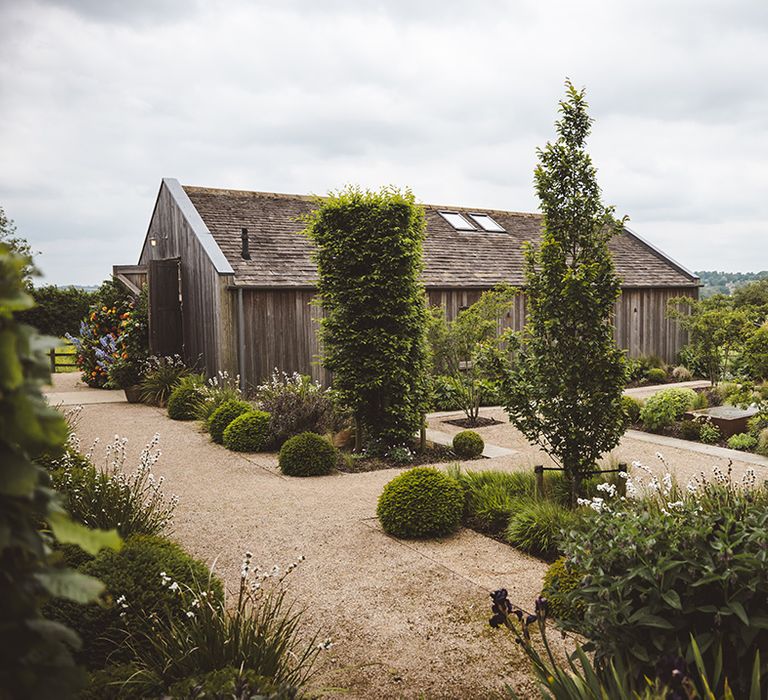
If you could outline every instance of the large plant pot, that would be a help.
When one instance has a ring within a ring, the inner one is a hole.
[[[141,403],[141,390],[139,385],[134,385],[129,387],[124,387],[124,391],[126,398],[129,403]]]

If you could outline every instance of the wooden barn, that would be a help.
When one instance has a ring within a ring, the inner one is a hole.
[[[137,266],[115,266],[114,275],[135,289],[149,283],[151,349],[158,354],[180,354],[211,374],[224,369],[239,374],[245,383],[256,384],[276,369],[307,374],[324,381],[328,379],[318,362],[317,321],[323,311],[313,303],[317,271],[311,259],[312,244],[303,234],[302,215],[313,209],[314,199],[306,196],[182,186],[176,179],[163,179]],[[478,299],[481,293],[501,282],[523,286],[523,243],[539,240],[541,215],[461,207],[425,205],[427,229],[423,278],[430,304],[445,306],[449,319]],[[610,245],[618,275],[622,278],[622,295],[616,306],[616,341],[633,356],[654,354],[671,363],[686,339],[676,323],[665,318],[666,300],[679,295],[698,297],[700,279],[627,228]],[[524,295],[520,295],[505,324],[520,329],[524,320]]]

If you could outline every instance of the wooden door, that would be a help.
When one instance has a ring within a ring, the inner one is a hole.
[[[177,354],[183,356],[183,335],[179,268],[180,260],[176,258],[165,260],[154,260],[149,262],[149,340],[151,354],[164,356]]]

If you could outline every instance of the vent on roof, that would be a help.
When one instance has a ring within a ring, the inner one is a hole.
[[[250,260],[251,256],[249,251],[249,247],[248,228],[241,228],[241,257],[245,260]]]
[[[493,219],[490,215],[481,213],[469,213],[470,218],[486,232],[505,232],[505,229]]]
[[[437,212],[456,230],[463,231],[474,231],[478,229],[471,223],[461,214],[457,212],[445,211],[441,211]]]

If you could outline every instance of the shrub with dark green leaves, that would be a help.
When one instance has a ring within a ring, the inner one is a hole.
[[[130,653],[126,643],[127,631],[151,635],[154,616],[164,619],[181,619],[187,612],[178,593],[180,585],[206,587],[210,581],[210,594],[220,600],[223,595],[221,583],[212,576],[204,564],[190,556],[176,544],[159,537],[144,535],[136,535],[127,539],[121,552],[103,551],[82,566],[80,571],[98,578],[106,584],[109,601],[107,605],[79,605],[67,602],[56,602],[49,606],[50,616],[65,622],[79,633],[84,642],[78,658],[89,668],[102,668],[108,662],[130,660]]]
[[[756,330],[746,341],[742,357],[742,362],[749,377],[755,380],[768,379],[768,322]]]
[[[167,409],[169,418],[182,421],[194,420],[197,416],[200,404],[203,400],[204,376],[193,374],[181,378],[168,398]]]
[[[768,426],[759,433],[755,450],[757,453],[763,456],[768,457]]]
[[[574,512],[563,506],[548,500],[530,500],[520,504],[513,514],[504,533],[504,541],[527,553],[545,557],[553,557],[562,551],[562,541],[565,534],[575,525],[577,518]]]
[[[482,438],[477,432],[470,430],[465,430],[456,434],[453,439],[452,444],[453,450],[457,456],[463,459],[475,459],[482,455],[485,446]]]
[[[749,451],[755,448],[758,442],[757,438],[748,433],[739,433],[728,437],[727,444],[729,448],[744,451]]]
[[[666,383],[667,379],[667,375],[666,371],[662,368],[653,367],[647,371],[646,376],[649,381],[650,382],[655,384]]]
[[[768,577],[766,573],[766,533],[768,529],[768,491],[764,486],[754,490],[754,473],[746,477],[743,485],[732,483],[718,472],[714,483],[705,481],[692,493],[681,492],[671,504],[667,495],[612,503],[612,508],[583,519],[577,528],[571,528],[563,544],[565,556],[587,574],[584,585],[566,594],[568,605],[585,604],[589,614],[569,625],[596,645],[596,661],[601,664],[614,659],[635,670],[639,679],[646,672],[652,679],[658,660],[689,655],[691,635],[699,645],[705,666],[715,668],[714,654],[722,647],[722,670],[732,683],[733,697],[749,698],[750,671],[756,652],[768,648]]]
[[[225,429],[223,433],[223,443],[226,448],[237,452],[256,452],[264,450],[269,444],[271,439],[270,426],[270,413],[252,410],[241,414],[233,420]]]
[[[566,595],[582,586],[587,573],[578,568],[565,557],[560,557],[551,564],[544,575],[542,594],[547,599],[547,612],[556,619],[577,620],[582,619],[585,611],[585,604],[580,600],[571,605]]]
[[[681,438],[686,440],[697,441],[700,439],[701,433],[701,427],[702,425],[700,421],[690,420],[685,420],[680,422],[678,429]]]
[[[279,452],[279,466],[283,474],[291,476],[317,476],[329,474],[335,466],[337,458],[335,449],[328,440],[314,433],[306,432],[291,438],[284,443]]]
[[[640,412],[640,417],[644,425],[648,430],[657,431],[670,427],[673,423],[681,418],[685,412],[691,408],[696,400],[696,393],[692,389],[673,387],[655,393],[646,400]]]
[[[223,432],[233,420],[244,413],[253,411],[253,406],[246,401],[238,399],[225,401],[211,414],[206,426],[214,443],[223,444]]]
[[[621,398],[622,407],[627,418],[627,421],[630,425],[638,423],[640,419],[640,414],[643,403],[631,396],[624,394]]]
[[[169,690],[170,697],[177,698],[269,698],[269,700],[294,700],[297,696],[297,689],[290,686],[276,684],[272,679],[257,674],[249,669],[243,669],[229,666],[218,670],[199,674],[175,683]]]
[[[397,476],[386,485],[378,501],[377,515],[385,532],[398,538],[423,538],[444,536],[453,532],[459,527],[464,509],[464,495],[461,486],[453,479],[435,468],[429,467],[416,467]]]

